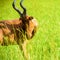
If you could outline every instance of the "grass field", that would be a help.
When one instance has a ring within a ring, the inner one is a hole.
[[[26,6],[27,10],[27,14],[31,16],[33,16],[37,19],[39,26],[38,24],[38,29],[36,35],[33,37],[34,38],[30,40],[30,42],[27,46],[27,51],[28,51],[30,56],[30,60],[60,60],[60,0],[24,0],[24,5]],[[0,60],[24,60],[23,55],[22,57],[22,53],[19,49],[18,46],[14,45],[15,46],[11,46],[5,47],[7,46],[3,47],[0,47]],[[3,20],[10,19],[8,20],[12,19],[19,18],[19,16],[17,12],[13,9],[11,3],[12,5],[13,0],[0,0],[0,20]],[[17,0],[17,2],[16,7],[17,5],[19,9],[19,3],[18,5],[19,0]]]

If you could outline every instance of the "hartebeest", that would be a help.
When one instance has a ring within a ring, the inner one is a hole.
[[[20,41],[19,40],[21,34],[19,36],[19,32],[20,33],[22,33],[22,30],[24,35],[26,35],[27,39],[31,39],[34,35],[36,31],[37,25],[36,19],[34,17],[28,16],[27,17],[26,10],[25,6],[24,8],[22,4],[23,0],[21,0],[20,5],[23,10],[23,12],[22,12],[18,9],[16,8],[15,4],[16,0],[14,0],[12,4],[13,8],[19,13],[20,17],[19,19],[9,20],[0,21],[0,45],[4,45],[5,44],[4,41],[4,36],[6,36],[10,39],[8,40],[12,40],[10,41],[13,42],[16,40],[16,41],[18,45]],[[23,41],[22,46],[22,48],[24,52],[25,57],[27,57],[26,52],[26,41],[27,40]]]

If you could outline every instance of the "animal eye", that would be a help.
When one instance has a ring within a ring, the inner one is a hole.
[[[30,18],[29,16],[29,20],[32,20],[33,19],[32,15]]]

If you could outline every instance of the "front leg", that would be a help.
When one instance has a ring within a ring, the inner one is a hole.
[[[28,41],[29,40],[25,40],[23,44],[22,43],[22,48],[24,56],[26,60],[30,60],[30,56],[29,56],[26,48]]]

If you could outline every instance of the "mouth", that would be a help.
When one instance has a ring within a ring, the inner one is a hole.
[[[32,39],[34,36],[36,32],[35,28],[32,32],[33,33],[27,34],[26,33],[27,39]]]
[[[31,34],[27,34],[29,35],[26,34],[27,38],[28,40],[32,38]]]

